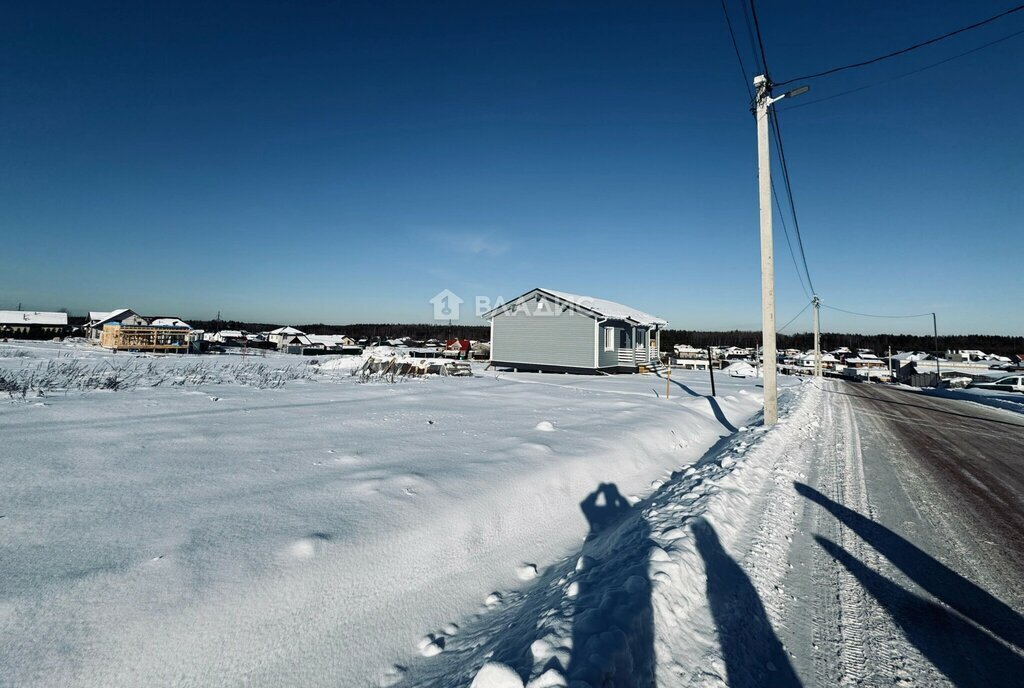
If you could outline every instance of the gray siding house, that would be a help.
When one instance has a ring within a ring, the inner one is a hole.
[[[536,288],[482,315],[491,322],[491,365],[525,371],[586,373],[631,373],[659,367],[660,330],[666,325],[666,321],[628,306],[606,300],[547,289]]]

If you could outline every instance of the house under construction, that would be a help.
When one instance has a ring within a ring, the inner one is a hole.
[[[103,327],[100,339],[100,346],[116,351],[133,351],[159,353],[188,353],[191,345],[188,328],[174,326],[132,325],[108,324]]]

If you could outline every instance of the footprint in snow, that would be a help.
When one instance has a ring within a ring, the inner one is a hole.
[[[522,581],[527,581],[535,579],[538,574],[538,570],[536,564],[530,563],[525,563],[516,568],[516,576]]]
[[[445,636],[436,636],[433,633],[425,635],[419,642],[418,647],[421,653],[425,657],[432,657],[443,652],[445,645]]]

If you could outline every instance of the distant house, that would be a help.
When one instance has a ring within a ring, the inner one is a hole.
[[[665,320],[628,306],[607,300],[541,288],[536,288],[482,315],[491,325],[491,365],[527,371],[593,373],[630,373],[659,367],[660,330],[667,324]]]
[[[120,308],[112,311],[96,312],[90,312],[89,319],[84,328],[87,340],[94,344],[100,344],[104,327],[108,325],[143,326],[149,325],[147,320],[129,308]]]
[[[312,347],[313,343],[305,333],[291,326],[286,326],[270,331],[267,335],[267,340],[275,345],[278,350],[286,350],[290,347]]]
[[[67,314],[62,312],[10,311],[0,311],[0,337],[5,338],[32,339],[45,339],[64,336],[68,329],[68,319]]]

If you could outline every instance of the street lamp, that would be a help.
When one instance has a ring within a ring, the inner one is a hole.
[[[774,272],[770,164],[768,129],[768,107],[779,100],[804,94],[810,90],[809,86],[800,86],[774,98],[771,95],[771,82],[766,75],[757,75],[753,81],[756,90],[755,109],[758,143],[758,165],[762,285],[763,358],[765,365],[763,370],[764,388],[764,426],[774,425],[778,418],[776,325],[775,314]]]

